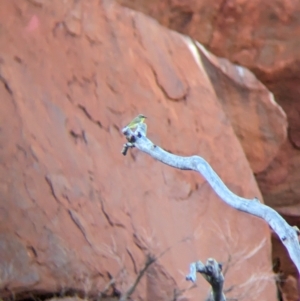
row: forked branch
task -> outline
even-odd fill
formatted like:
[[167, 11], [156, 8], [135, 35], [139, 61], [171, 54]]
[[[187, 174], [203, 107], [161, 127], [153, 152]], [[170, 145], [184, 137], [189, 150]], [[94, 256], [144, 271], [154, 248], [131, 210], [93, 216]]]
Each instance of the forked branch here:
[[205, 265], [200, 261], [195, 262], [191, 264], [190, 265], [190, 274], [186, 276], [186, 280], [194, 282], [196, 281], [196, 274], [197, 272], [201, 274], [208, 282], [211, 286], [212, 290], [208, 300], [211, 301], [226, 301], [226, 298], [223, 292], [224, 277], [222, 273], [222, 267], [215, 259], [211, 258], [209, 258], [206, 263]]

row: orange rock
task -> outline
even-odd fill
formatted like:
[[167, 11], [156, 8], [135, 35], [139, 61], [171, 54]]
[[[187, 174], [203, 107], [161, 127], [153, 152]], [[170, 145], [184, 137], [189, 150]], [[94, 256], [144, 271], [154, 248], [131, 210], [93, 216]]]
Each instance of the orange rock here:
[[[282, 141], [283, 130], [278, 129], [287, 127], [281, 115], [274, 116], [270, 111], [261, 110], [257, 106], [257, 113], [266, 116], [264, 128], [260, 128], [264, 118], [255, 123], [261, 133], [253, 136], [253, 131], [247, 132], [235, 131], [240, 139], [254, 172], [258, 174], [257, 179], [263, 195], [266, 199], [270, 200], [269, 205], [284, 213], [279, 207], [285, 207], [289, 204], [295, 204], [289, 208], [299, 217], [300, 181], [299, 177], [300, 155], [300, 102], [299, 77], [300, 43], [298, 43], [300, 35], [300, 28], [298, 18], [300, 11], [300, 3], [296, 1], [277, 1], [267, 2], [237, 0], [225, 1], [209, 1], [205, 0], [197, 1], [188, 0], [184, 1], [148, 1], [118, 0], [120, 3], [142, 11], [157, 19], [161, 24], [190, 36], [204, 45], [213, 53], [252, 70], [261, 82], [263, 82], [274, 95], [276, 101], [284, 110], [287, 116], [288, 126], [288, 141], [278, 154], [275, 161], [271, 164], [277, 153], [276, 148]], [[230, 116], [234, 126], [241, 123], [248, 115], [236, 112]], [[268, 121], [272, 119], [275, 123], [268, 125], [276, 131], [278, 136], [269, 136], [270, 131], [266, 130]], [[218, 98], [232, 98], [230, 88]], [[252, 93], [251, 98], [260, 97], [260, 92]], [[281, 175], [277, 178], [274, 182], [274, 173]], [[236, 106], [240, 110], [245, 104]], [[270, 112], [273, 117], [269, 120]], [[289, 177], [282, 177], [286, 173]], [[292, 190], [289, 183], [293, 183]], [[262, 150], [261, 145], [266, 145]], [[269, 183], [267, 178], [272, 179]]]
[[222, 105], [224, 110], [231, 122], [233, 128], [243, 148], [247, 158], [254, 173], [258, 173], [265, 170], [274, 159], [283, 143], [286, 139], [287, 127], [286, 115], [282, 109], [275, 101], [272, 93], [269, 92], [262, 83], [258, 81], [254, 75], [247, 69], [241, 66], [232, 64], [227, 60], [222, 58], [218, 58], [206, 51], [204, 47], [198, 44], [200, 48], [201, 58], [203, 64], [213, 86], [219, 101]]
[[[253, 170], [266, 203], [285, 216], [292, 216], [299, 225], [300, 207], [300, 178], [299, 174], [300, 164], [300, 101], [299, 77], [300, 69], [300, 28], [299, 23], [300, 1], [247, 1], [241, 0], [219, 1], [209, 1], [205, 0], [197, 1], [188, 0], [156, 1], [149, 1], [117, 0], [123, 4], [141, 11], [155, 18], [163, 25], [190, 36], [206, 46], [213, 53], [252, 70], [260, 81], [264, 83], [273, 94], [277, 103], [283, 108], [287, 116], [288, 126], [288, 139], [277, 154], [272, 144], [278, 145], [279, 140], [274, 140], [275, 136], [269, 136], [265, 129], [260, 131], [260, 135], [254, 135], [244, 132], [245, 136], [241, 136], [241, 132], [235, 132], [245, 143], [241, 142]], [[230, 117], [234, 125], [237, 120], [246, 120], [246, 114], [238, 114]], [[259, 111], [269, 119], [270, 111]], [[280, 126], [286, 127], [285, 121], [276, 125], [277, 131]], [[280, 121], [280, 117], [276, 116], [273, 120]], [[226, 97], [231, 94], [227, 88]], [[262, 145], [269, 145], [261, 150]], [[237, 110], [241, 110], [242, 106], [238, 106]], [[259, 96], [259, 92], [252, 94]], [[253, 153], [258, 154], [256, 159]], [[270, 127], [274, 128], [274, 124]]]
[[[0, 262], [1, 296], [6, 296], [13, 292], [22, 297], [27, 293], [64, 292], [70, 289], [84, 295], [95, 295], [104, 290], [111, 277], [116, 278], [115, 291], [124, 292], [133, 282], [145, 259], [145, 253], [151, 252], [157, 255], [170, 248], [151, 268], [136, 290], [135, 297], [151, 300], [172, 299], [175, 291], [188, 288], [189, 284], [184, 279], [191, 262], [212, 257], [225, 265], [231, 255], [239, 264], [229, 267], [224, 288], [245, 283], [251, 275], [269, 275], [271, 264], [269, 229], [261, 220], [236, 211], [224, 204], [198, 174], [176, 170], [164, 165], [134, 149], [124, 158], [120, 153], [125, 139], [119, 130], [138, 113], [147, 115], [148, 135], [157, 144], [179, 155], [201, 155], [209, 162], [232, 191], [246, 198], [261, 197], [247, 159], [231, 125], [229, 114], [218, 101], [215, 87], [223, 82], [218, 79], [212, 84], [208, 68], [204, 64], [194, 43], [186, 37], [162, 27], [156, 22], [139, 13], [121, 7], [109, 1], [87, 1], [80, 6], [72, 1], [12, 1], [3, 1], [1, 10], [0, 89], [0, 178], [0, 223], [1, 227], [0, 244]], [[254, 300], [276, 300], [275, 284], [268, 280], [259, 280], [260, 288]], [[200, 288], [184, 293], [187, 299], [205, 298], [209, 287], [200, 281]], [[29, 32], [24, 30], [33, 14], [40, 20], [39, 29]], [[233, 80], [228, 81], [236, 100], [243, 84], [251, 90], [248, 80], [237, 88]], [[277, 111], [277, 106], [270, 106], [269, 93], [264, 88], [262, 105]], [[247, 75], [254, 87], [261, 86], [252, 75]], [[237, 68], [220, 62], [214, 68]], [[241, 294], [245, 290], [237, 287], [231, 294]]]

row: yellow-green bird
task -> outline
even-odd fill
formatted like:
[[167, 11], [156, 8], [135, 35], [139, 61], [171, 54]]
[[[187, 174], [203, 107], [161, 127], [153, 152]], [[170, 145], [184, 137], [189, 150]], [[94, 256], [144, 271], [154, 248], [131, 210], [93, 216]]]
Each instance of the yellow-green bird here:
[[144, 122], [147, 117], [142, 114], [140, 114], [134, 118], [126, 127], [130, 129], [134, 129], [135, 128], [140, 124]]

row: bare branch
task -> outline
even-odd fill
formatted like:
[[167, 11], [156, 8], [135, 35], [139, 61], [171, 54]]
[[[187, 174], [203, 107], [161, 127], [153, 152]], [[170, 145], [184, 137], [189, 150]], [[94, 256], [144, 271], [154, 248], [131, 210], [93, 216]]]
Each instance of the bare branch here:
[[186, 276], [186, 280], [190, 281], [195, 282], [196, 278], [196, 272], [201, 273], [202, 276], [208, 281], [212, 288], [212, 293], [210, 297], [210, 300], [215, 301], [226, 301], [226, 298], [223, 292], [224, 277], [222, 273], [222, 268], [220, 264], [214, 259], [213, 258], [209, 258], [206, 263], [206, 265], [205, 265], [200, 261], [195, 262], [190, 265], [190, 274]]
[[145, 124], [139, 124], [135, 132], [133, 132], [126, 127], [122, 131], [129, 142], [126, 144], [126, 148], [136, 147], [138, 149], [148, 154], [152, 157], [167, 165], [183, 170], [191, 170], [198, 171], [208, 182], [219, 197], [229, 205], [236, 209], [250, 214], [265, 220], [278, 236], [286, 248], [300, 275], [300, 249], [297, 232], [293, 227], [289, 226], [285, 220], [273, 209], [259, 202], [256, 198], [250, 199], [242, 198], [230, 191], [210, 165], [202, 157], [196, 156], [184, 157], [175, 155], [167, 152], [150, 141], [146, 136], [147, 128]]
[[119, 300], [120, 301], [125, 301], [129, 298], [136, 288], [138, 284], [142, 278], [149, 266], [157, 260], [155, 256], [149, 255], [147, 255], [146, 261], [143, 267], [139, 272], [134, 282], [124, 294], [122, 294]]

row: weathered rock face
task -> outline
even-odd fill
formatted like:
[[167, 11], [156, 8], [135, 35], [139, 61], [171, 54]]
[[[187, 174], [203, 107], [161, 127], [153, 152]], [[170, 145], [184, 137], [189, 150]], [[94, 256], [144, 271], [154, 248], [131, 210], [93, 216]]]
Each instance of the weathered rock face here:
[[[257, 169], [251, 164], [261, 191], [267, 204], [273, 207], [287, 218], [291, 218], [299, 227], [300, 223], [300, 177], [299, 173], [300, 165], [300, 91], [299, 87], [300, 77], [300, 25], [299, 21], [300, 7], [300, 1], [277, 0], [271, 1], [246, 1], [242, 0], [218, 1], [209, 1], [205, 0], [195, 1], [190, 0], [182, 1], [175, 0], [169, 1], [149, 1], [117, 0], [121, 3], [144, 12], [157, 19], [162, 24], [175, 30], [189, 35], [203, 44], [215, 54], [247, 67], [252, 70], [274, 95], [276, 100], [286, 113], [288, 121], [288, 139], [275, 158], [271, 155], [270, 160], [266, 160], [265, 164], [259, 164], [263, 169]], [[273, 144], [273, 140], [270, 136], [269, 143]], [[247, 149], [244, 148], [247, 155]]]
[[[270, 131], [256, 111], [253, 98], [259, 98], [259, 106], [270, 113], [271, 125], [277, 120], [282, 124], [269, 133], [278, 142], [271, 147], [261, 144], [259, 170], [266, 155], [274, 156], [284, 137], [284, 116], [279, 108], [272, 102], [269, 94], [250, 73], [224, 61], [215, 61], [188, 38], [164, 28], [154, 21], [140, 14], [107, 1], [1, 1], [0, 80], [0, 159], [0, 215], [0, 280], [1, 296], [7, 296], [13, 292], [20, 299], [27, 292], [39, 293], [73, 291], [94, 295], [104, 291], [111, 278], [115, 278], [114, 289], [107, 290], [109, 294], [126, 291], [143, 265], [147, 252], [158, 255], [170, 248], [150, 269], [135, 292], [136, 296], [148, 300], [169, 300], [180, 290], [190, 287], [183, 279], [190, 262], [212, 257], [226, 264], [230, 255], [238, 264], [229, 266], [225, 288], [235, 285], [230, 297], [247, 293], [247, 300], [276, 300], [275, 285], [270, 279], [271, 258], [268, 227], [260, 220], [234, 210], [223, 204], [204, 180], [197, 174], [175, 170], [156, 162], [141, 152], [133, 150], [124, 158], [120, 153], [124, 139], [119, 130], [135, 115], [141, 112], [148, 116], [148, 136], [157, 144], [175, 153], [186, 155], [198, 154], [206, 158], [233, 192], [248, 198], [260, 195], [250, 167], [235, 133], [237, 123], [231, 105], [220, 104], [217, 95], [222, 92], [222, 76], [212, 81], [214, 74], [221, 74], [226, 79], [226, 86], [237, 103], [239, 95], [248, 95], [249, 105], [241, 109], [250, 113], [256, 123]], [[193, 300], [206, 297], [208, 287], [203, 280], [198, 280], [200, 288], [185, 293], [185, 297]], [[249, 280], [249, 275], [257, 277], [261, 289], [253, 289], [252, 284], [239, 286]], [[250, 131], [258, 131], [255, 125]]]
[[[140, 10], [152, 16], [164, 25], [178, 31], [189, 35], [203, 44], [216, 54], [251, 69], [258, 77], [273, 93], [277, 102], [281, 105], [287, 115], [289, 128], [289, 139], [273, 163], [274, 155], [265, 156], [265, 164], [259, 164], [260, 168], [256, 168], [255, 164], [250, 164], [254, 172], [258, 174], [257, 179], [263, 195], [268, 204], [276, 208], [280, 213], [285, 214], [287, 206], [293, 215], [299, 216], [300, 196], [300, 180], [298, 171], [300, 166], [300, 91], [299, 86], [300, 62], [300, 25], [299, 21], [300, 5], [299, 1], [286, 1], [278, 0], [267, 2], [235, 0], [231, 1], [180, 1], [174, 0], [169, 2], [120, 0], [118, 2]], [[269, 137], [267, 144], [273, 145], [274, 141], [273, 137]], [[260, 112], [268, 116], [268, 112]], [[245, 148], [246, 155], [249, 152]], [[283, 173], [289, 176], [283, 177]]]
[[200, 53], [203, 64], [213, 86], [219, 101], [230, 120], [234, 130], [242, 146], [253, 171], [257, 173], [265, 170], [274, 159], [278, 152], [282, 144], [286, 141], [287, 125], [286, 116], [283, 110], [274, 100], [273, 94], [268, 91], [255, 77], [250, 71], [238, 65], [234, 66], [227, 59], [218, 58], [206, 51], [202, 45], [198, 44], [201, 49]]

